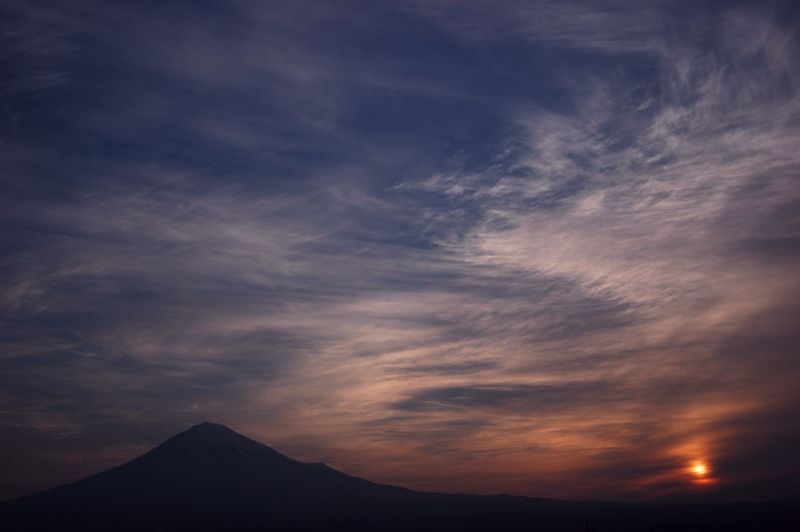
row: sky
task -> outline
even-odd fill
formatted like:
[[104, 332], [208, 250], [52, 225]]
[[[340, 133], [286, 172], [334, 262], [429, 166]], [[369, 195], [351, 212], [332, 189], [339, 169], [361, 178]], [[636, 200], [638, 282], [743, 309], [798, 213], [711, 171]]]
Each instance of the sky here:
[[792, 2], [406, 0], [401, 2], [0, 0], [0, 499], [23, 495], [91, 474], [131, 459], [183, 429], [206, 420], [224, 424], [297, 459], [325, 463], [348, 474], [422, 490], [603, 500], [710, 501], [798, 499], [800, 492], [800, 14]]

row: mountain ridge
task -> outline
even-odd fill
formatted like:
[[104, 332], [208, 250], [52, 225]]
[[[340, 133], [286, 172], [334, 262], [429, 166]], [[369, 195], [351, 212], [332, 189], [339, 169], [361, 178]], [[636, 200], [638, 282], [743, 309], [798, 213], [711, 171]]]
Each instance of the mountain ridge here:
[[794, 530], [787, 524], [798, 515], [790, 506], [764, 504], [753, 506], [631, 504], [576, 502], [502, 495], [486, 496], [419, 492], [400, 487], [376, 483], [342, 473], [322, 463], [301, 463], [220, 424], [203, 422], [173, 436], [142, 455], [123, 464], [84, 479], [0, 504], [0, 528], [13, 531], [52, 530], [98, 531], [103, 530], [320, 530], [387, 530], [550, 530], [579, 531], [589, 522], [597, 530], [696, 530], [698, 525], [707, 531], [730, 529], [760, 531], [767, 522], [771, 531]]

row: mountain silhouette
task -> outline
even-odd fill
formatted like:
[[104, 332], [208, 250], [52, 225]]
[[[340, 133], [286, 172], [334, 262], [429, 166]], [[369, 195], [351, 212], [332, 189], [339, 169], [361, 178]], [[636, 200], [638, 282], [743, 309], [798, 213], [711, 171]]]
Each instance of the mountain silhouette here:
[[0, 504], [0, 530], [140, 531], [149, 530], [469, 530], [582, 531], [590, 527], [595, 530], [707, 530], [795, 530], [797, 512], [788, 504], [723, 504], [683, 505], [591, 503], [504, 496], [451, 495], [419, 492], [371, 482], [345, 474], [319, 463], [298, 462], [219, 424], [201, 423], [173, 437], [143, 455], [123, 465], [70, 484]]

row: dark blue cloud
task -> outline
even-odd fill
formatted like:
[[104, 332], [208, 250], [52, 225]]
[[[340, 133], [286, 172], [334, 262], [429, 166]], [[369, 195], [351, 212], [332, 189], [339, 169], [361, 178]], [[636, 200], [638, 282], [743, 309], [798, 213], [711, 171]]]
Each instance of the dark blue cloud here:
[[512, 409], [517, 412], [535, 416], [539, 412], [546, 411], [550, 413], [554, 409], [573, 408], [582, 403], [590, 402], [594, 403], [603, 402], [611, 387], [608, 383], [594, 382], [582, 383], [560, 382], [556, 385], [538, 384], [510, 384], [444, 387], [428, 389], [416, 392], [406, 399], [393, 404], [392, 407], [401, 410], [486, 409]]

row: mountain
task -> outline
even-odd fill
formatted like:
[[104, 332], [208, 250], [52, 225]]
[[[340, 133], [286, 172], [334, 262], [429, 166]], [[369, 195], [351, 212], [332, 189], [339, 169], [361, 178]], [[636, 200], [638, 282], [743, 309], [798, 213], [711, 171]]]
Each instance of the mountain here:
[[246, 530], [521, 530], [530, 531], [637, 530], [753, 530], [796, 530], [797, 510], [785, 504], [676, 505], [591, 503], [504, 496], [450, 495], [420, 492], [370, 482], [334, 470], [324, 465], [298, 462], [219, 424], [203, 423], [175, 436], [145, 454], [125, 464], [74, 483], [0, 504], [0, 529], [10, 531], [43, 530], [97, 531]]

